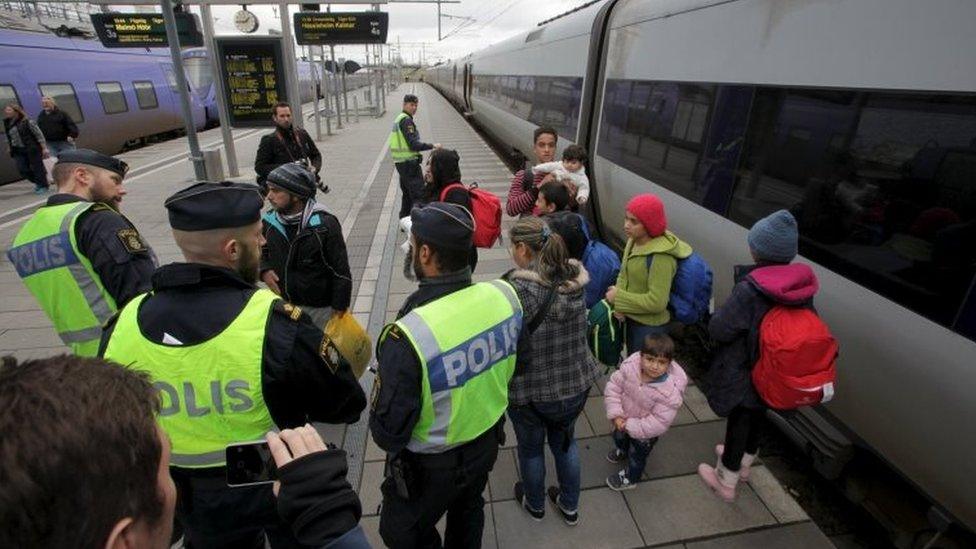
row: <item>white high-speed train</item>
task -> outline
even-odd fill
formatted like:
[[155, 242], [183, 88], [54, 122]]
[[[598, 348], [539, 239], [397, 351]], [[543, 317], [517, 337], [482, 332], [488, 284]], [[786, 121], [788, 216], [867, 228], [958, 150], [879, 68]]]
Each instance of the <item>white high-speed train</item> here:
[[625, 202], [638, 192], [656, 192], [666, 203], [670, 228], [702, 253], [715, 271], [715, 302], [721, 304], [731, 291], [733, 266], [750, 262], [745, 233], [754, 220], [782, 207], [791, 210], [799, 220], [801, 261], [812, 264], [822, 284], [816, 305], [841, 343], [837, 390], [833, 402], [790, 415], [775, 414], [774, 421], [812, 456], [816, 466], [829, 477], [837, 477], [854, 452], [865, 450], [883, 459], [919, 489], [943, 516], [976, 530], [976, 386], [976, 102], [976, 32], [976, 2], [960, 0], [605, 0], [588, 6], [484, 50], [427, 71], [426, 78], [507, 149], [531, 156], [532, 129], [542, 124], [556, 127], [560, 148], [575, 141], [589, 150], [593, 213], [606, 239], [620, 243]]

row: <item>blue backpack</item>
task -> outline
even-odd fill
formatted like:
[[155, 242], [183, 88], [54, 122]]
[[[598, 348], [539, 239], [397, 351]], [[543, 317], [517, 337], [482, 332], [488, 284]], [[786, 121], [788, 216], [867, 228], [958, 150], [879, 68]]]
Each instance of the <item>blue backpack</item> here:
[[[696, 251], [684, 259], [677, 259], [677, 270], [673, 278], [668, 307], [672, 314], [672, 319], [685, 324], [694, 324], [704, 319], [709, 311], [710, 300], [712, 293], [712, 284], [713, 274], [708, 264]], [[647, 266], [649, 269], [654, 254], [647, 256]]]
[[608, 288], [615, 284], [621, 267], [621, 261], [617, 254], [605, 244], [591, 237], [586, 221], [581, 217], [581, 228], [587, 240], [587, 244], [582, 257], [582, 262], [590, 277], [589, 281], [584, 290], [585, 304], [588, 310], [603, 299]]

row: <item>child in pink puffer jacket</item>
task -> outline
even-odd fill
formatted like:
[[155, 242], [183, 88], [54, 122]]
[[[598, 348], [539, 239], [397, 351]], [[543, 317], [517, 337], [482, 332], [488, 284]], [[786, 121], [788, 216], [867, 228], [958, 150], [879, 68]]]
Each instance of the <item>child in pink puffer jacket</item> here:
[[669, 428], [683, 402], [683, 395], [688, 381], [684, 370], [673, 360], [674, 344], [667, 334], [653, 334], [646, 337], [640, 351], [627, 357], [607, 383], [604, 394], [607, 417], [613, 424], [613, 436], [614, 446], [606, 458], [612, 463], [618, 463], [627, 458], [627, 468], [609, 476], [606, 482], [609, 487], [618, 491], [634, 488], [642, 475], [648, 455], [659, 437]]

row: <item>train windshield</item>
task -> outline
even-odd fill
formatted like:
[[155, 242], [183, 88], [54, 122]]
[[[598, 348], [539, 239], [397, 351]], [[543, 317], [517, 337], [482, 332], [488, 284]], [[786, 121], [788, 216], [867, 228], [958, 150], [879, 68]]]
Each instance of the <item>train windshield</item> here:
[[184, 61], [187, 77], [193, 89], [205, 93], [209, 90], [213, 83], [214, 79], [212, 67], [208, 59], [203, 57], [192, 57], [184, 59]]

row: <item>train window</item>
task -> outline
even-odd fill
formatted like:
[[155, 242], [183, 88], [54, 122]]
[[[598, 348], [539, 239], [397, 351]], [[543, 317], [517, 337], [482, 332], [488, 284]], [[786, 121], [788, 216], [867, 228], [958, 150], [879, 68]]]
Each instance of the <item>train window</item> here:
[[582, 79], [573, 77], [534, 77], [535, 85], [528, 119], [538, 125], [547, 125], [553, 127], [561, 137], [575, 141], [579, 118], [579, 112], [582, 90]]
[[789, 209], [797, 217], [801, 236], [801, 254], [928, 318], [973, 339], [973, 297], [966, 301], [976, 270], [976, 97], [942, 95], [768, 88], [756, 91], [728, 215], [743, 227], [779, 208]]
[[73, 86], [68, 83], [48, 83], [44, 84], [39, 84], [38, 88], [42, 96], [48, 96], [54, 99], [60, 109], [69, 115], [75, 123], [80, 123], [84, 121], [83, 113]]
[[[649, 180], [687, 198], [711, 208], [721, 210], [731, 186], [731, 176], [745, 129], [752, 87], [621, 80], [608, 80], [606, 84], [598, 152], [603, 156]], [[713, 119], [719, 123], [709, 125]]]
[[125, 112], [129, 109], [120, 82], [96, 82], [96, 87], [102, 102], [105, 114], [113, 114]]
[[153, 109], [158, 107], [158, 101], [153, 83], [150, 81], [133, 81], [133, 86], [135, 91], [138, 104], [141, 109]]
[[12, 85], [0, 85], [0, 106], [4, 106], [10, 103], [15, 103], [19, 105], [21, 104], [18, 96], [15, 89]]

